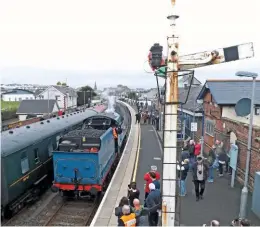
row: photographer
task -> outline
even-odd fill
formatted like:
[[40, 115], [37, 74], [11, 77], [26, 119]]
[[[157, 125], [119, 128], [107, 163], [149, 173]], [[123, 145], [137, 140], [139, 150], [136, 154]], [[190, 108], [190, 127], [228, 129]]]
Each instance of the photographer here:
[[203, 199], [203, 195], [205, 188], [205, 181], [207, 180], [208, 174], [208, 167], [204, 162], [202, 158], [203, 157], [197, 157], [197, 161], [193, 164], [192, 170], [193, 174], [193, 180], [195, 188], [196, 196], [196, 201], [198, 201], [201, 199]]
[[137, 183], [133, 182], [132, 183], [128, 185], [128, 196], [129, 202], [131, 207], [134, 207], [133, 201], [135, 200], [133, 199], [139, 199], [140, 191], [136, 188], [136, 184]]

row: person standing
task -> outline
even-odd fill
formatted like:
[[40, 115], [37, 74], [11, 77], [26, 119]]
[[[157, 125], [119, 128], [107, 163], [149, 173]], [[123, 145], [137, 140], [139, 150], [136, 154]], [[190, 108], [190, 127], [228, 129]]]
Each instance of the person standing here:
[[209, 166], [208, 181], [209, 183], [213, 183], [214, 181], [214, 168], [213, 166], [215, 162], [216, 157], [215, 150], [216, 149], [215, 145], [213, 145], [211, 151], [210, 149], [209, 154], [207, 159]]
[[200, 141], [195, 145], [194, 152], [195, 157], [199, 156], [201, 153], [201, 142]]
[[184, 148], [183, 149], [181, 153], [181, 161], [185, 161], [183, 160], [188, 159], [189, 161], [190, 156], [187, 146]]
[[131, 212], [130, 206], [128, 205], [124, 205], [122, 208], [122, 210], [123, 214], [119, 220], [118, 226], [136, 226], [136, 216], [134, 212]]
[[190, 170], [192, 170], [192, 167], [195, 161], [194, 150], [195, 152], [195, 147], [194, 140], [190, 140], [189, 143], [189, 147], [190, 161], [189, 159], [190, 166]]
[[180, 192], [179, 195], [181, 196], [185, 196], [187, 191], [186, 190], [186, 179], [188, 174], [189, 168], [189, 159], [185, 159], [181, 164], [177, 165], [178, 175], [179, 175], [179, 179], [180, 185], [179, 183], [180, 188]]
[[146, 199], [147, 208], [149, 209], [149, 214], [148, 218], [149, 222], [149, 226], [156, 226], [158, 225], [159, 217], [158, 209], [160, 208], [161, 200], [161, 195], [159, 190], [155, 189], [155, 185], [152, 183], [150, 183], [149, 186], [150, 192], [147, 198]]
[[132, 182], [129, 186], [128, 184], [128, 197], [130, 205], [131, 206], [133, 207], [133, 203], [134, 199], [139, 199], [140, 192], [137, 188], [136, 186], [136, 182]]
[[118, 207], [115, 208], [115, 216], [119, 217], [118, 218], [118, 225], [120, 220], [120, 219], [123, 214], [123, 213], [122, 209], [124, 205], [129, 205], [129, 201], [127, 197], [122, 197], [119, 203]]
[[156, 179], [156, 175], [155, 172], [149, 172], [149, 174], [152, 180], [152, 183], [154, 183], [156, 189], [160, 190], [160, 184], [159, 180]]
[[150, 172], [154, 172], [156, 176], [156, 179], [159, 180], [160, 180], [160, 175], [158, 171], [157, 170], [157, 166], [151, 166], [151, 171], [146, 173], [144, 176], [144, 179], [146, 183], [145, 188], [145, 199], [146, 199], [150, 191], [149, 186], [149, 184], [153, 182], [153, 181], [150, 175]]
[[136, 123], [138, 123], [139, 125], [141, 117], [141, 115], [139, 111], [135, 116], [136, 116]]
[[216, 155], [218, 160], [218, 164], [219, 176], [222, 177], [223, 175], [223, 168], [225, 164], [227, 159], [227, 155], [225, 151], [224, 150], [223, 146], [223, 142], [221, 142], [217, 140], [216, 143]]
[[192, 170], [193, 174], [193, 180], [195, 188], [196, 197], [196, 201], [198, 201], [201, 199], [203, 199], [203, 195], [205, 188], [205, 182], [207, 179], [208, 171], [208, 167], [204, 162], [202, 158], [203, 157], [197, 157], [197, 161], [194, 164]]
[[141, 206], [139, 199], [134, 199], [133, 204], [133, 211], [136, 215], [137, 222], [137, 226], [144, 226], [148, 225], [145, 223], [147, 222], [146, 219], [146, 215], [148, 214], [149, 210], [148, 208], [144, 208], [142, 204]]

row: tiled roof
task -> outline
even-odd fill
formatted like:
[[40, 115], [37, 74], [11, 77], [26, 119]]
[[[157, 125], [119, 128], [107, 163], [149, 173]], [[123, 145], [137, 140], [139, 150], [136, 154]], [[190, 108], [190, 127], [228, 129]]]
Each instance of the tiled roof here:
[[[17, 114], [45, 114], [49, 112], [50, 112], [51, 113], [53, 109], [55, 104], [58, 106], [56, 100], [49, 100], [49, 104], [48, 105], [48, 100], [22, 100], [16, 113]], [[48, 110], [49, 108], [49, 111]]]
[[[189, 94], [187, 101], [182, 107], [187, 110], [192, 111], [198, 110], [198, 109], [201, 104], [198, 104], [197, 101], [197, 97], [200, 92], [202, 88], [202, 86], [191, 86]], [[188, 87], [187, 89], [183, 88], [179, 88], [179, 101], [184, 103], [188, 93]]]
[[[245, 98], [251, 98], [252, 92], [252, 80], [207, 80], [203, 87], [203, 88], [197, 98], [198, 99], [203, 99], [203, 98], [207, 91], [210, 91], [216, 103], [222, 105], [235, 105], [240, 99]], [[258, 80], [256, 81], [255, 98], [255, 104], [260, 105], [260, 81]]]
[[69, 96], [76, 97], [77, 97], [77, 93], [75, 89], [71, 88], [72, 87], [62, 86], [54, 85], [53, 87], [60, 91], [61, 92], [65, 95], [68, 93], [69, 93]]

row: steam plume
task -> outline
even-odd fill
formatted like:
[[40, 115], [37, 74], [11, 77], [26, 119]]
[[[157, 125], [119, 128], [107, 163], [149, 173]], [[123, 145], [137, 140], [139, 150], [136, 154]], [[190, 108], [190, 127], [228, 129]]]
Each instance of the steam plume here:
[[115, 111], [115, 107], [116, 101], [115, 96], [110, 96], [106, 90], [105, 92], [103, 92], [101, 96], [102, 96], [103, 100], [104, 98], [108, 103], [108, 107], [106, 111], [104, 112], [109, 113], [114, 113]]

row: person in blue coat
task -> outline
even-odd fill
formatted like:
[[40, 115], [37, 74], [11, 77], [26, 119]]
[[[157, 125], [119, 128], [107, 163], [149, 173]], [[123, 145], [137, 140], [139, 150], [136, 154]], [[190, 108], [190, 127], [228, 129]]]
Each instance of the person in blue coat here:
[[149, 210], [149, 217], [148, 215], [149, 225], [152, 226], [156, 226], [158, 225], [159, 217], [158, 209], [160, 208], [161, 202], [161, 194], [159, 190], [155, 188], [155, 187], [154, 183], [150, 183], [149, 186], [150, 192], [147, 198], [146, 199], [146, 203], [147, 207]]

